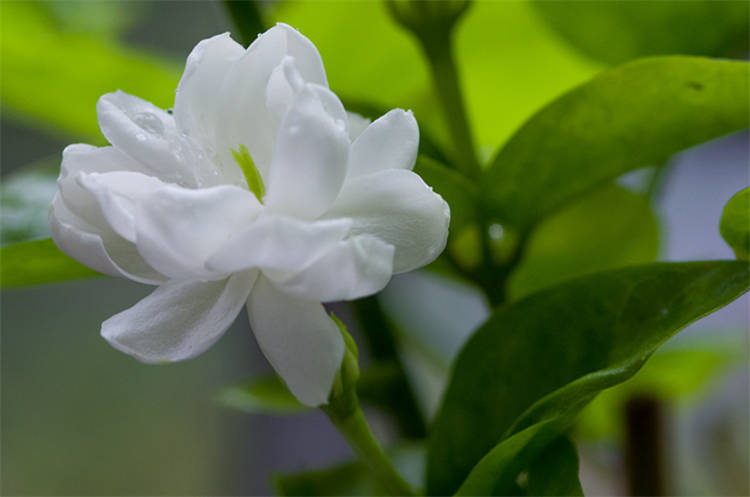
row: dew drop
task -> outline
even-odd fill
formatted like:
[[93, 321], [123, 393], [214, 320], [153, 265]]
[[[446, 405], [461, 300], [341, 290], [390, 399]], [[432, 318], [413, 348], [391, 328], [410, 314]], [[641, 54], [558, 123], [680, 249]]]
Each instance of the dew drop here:
[[497, 223], [489, 225], [488, 232], [489, 235], [492, 240], [500, 241], [504, 237], [505, 233], [503, 226]]
[[157, 135], [164, 135], [164, 126], [160, 118], [151, 112], [142, 112], [137, 114], [133, 118], [133, 122], [145, 131]]

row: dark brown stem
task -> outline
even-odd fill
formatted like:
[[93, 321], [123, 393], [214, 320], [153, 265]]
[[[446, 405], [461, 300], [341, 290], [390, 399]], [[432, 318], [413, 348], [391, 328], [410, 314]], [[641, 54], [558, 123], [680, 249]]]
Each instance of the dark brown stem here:
[[661, 405], [657, 399], [647, 396], [636, 396], [628, 400], [625, 407], [626, 433], [626, 466], [629, 495], [638, 496], [660, 496], [665, 495], [663, 476], [663, 465], [662, 414]]

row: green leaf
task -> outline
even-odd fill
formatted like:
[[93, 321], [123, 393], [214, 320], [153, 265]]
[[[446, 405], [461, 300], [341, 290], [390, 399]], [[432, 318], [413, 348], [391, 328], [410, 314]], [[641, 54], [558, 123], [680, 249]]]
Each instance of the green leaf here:
[[568, 1], [564, 3], [536, 0], [532, 3], [538, 14], [560, 35], [583, 53], [609, 64], [615, 64], [639, 57], [672, 54], [717, 56], [744, 56], [749, 43], [748, 2], [705, 0], [695, 0], [687, 2], [664, 1], [634, 2], [624, 1], [614, 2]]
[[[593, 274], [563, 283], [496, 310], [464, 346], [455, 362], [450, 382], [434, 425], [428, 456], [427, 486], [430, 494], [442, 495], [454, 493], [471, 471], [472, 476], [464, 483], [467, 493], [488, 494], [490, 489], [501, 494], [529, 461], [570, 422], [575, 414], [601, 390], [626, 380], [634, 374], [661, 343], [688, 324], [733, 300], [746, 291], [750, 282], [747, 264], [735, 260], [683, 263], [658, 263]], [[493, 481], [486, 481], [487, 475], [497, 475]]]
[[610, 185], [588, 194], [545, 219], [532, 234], [522, 260], [509, 282], [509, 293], [512, 299], [516, 299], [556, 283], [587, 273], [655, 261], [658, 255], [659, 225], [650, 207], [648, 197]]
[[138, 96], [165, 108], [173, 105], [175, 89], [180, 76], [180, 65], [121, 46], [116, 41], [83, 32], [61, 31], [41, 5], [33, 2], [8, 2], [3, 4], [1, 39], [3, 51], [0, 66], [3, 76], [0, 95], [5, 113], [57, 132], [62, 131], [74, 136], [93, 141], [102, 141], [97, 122], [95, 107], [99, 96], [119, 89]]
[[[295, 474], [279, 475], [273, 478], [274, 488], [279, 496], [314, 496], [390, 495], [373, 474], [365, 465], [358, 461], [353, 461], [320, 470]], [[424, 449], [418, 445], [411, 445], [389, 451], [389, 456], [394, 466], [413, 486], [420, 487], [421, 483], [420, 478], [423, 474], [424, 464]]]
[[7, 288], [92, 278], [102, 276], [101, 274], [77, 262], [60, 251], [50, 238], [13, 244], [0, 248], [0, 287]]
[[249, 413], [292, 414], [307, 411], [308, 407], [300, 403], [289, 391], [285, 384], [276, 375], [254, 380], [238, 386], [229, 387], [221, 391], [217, 399], [220, 404], [226, 407], [243, 411]]
[[59, 172], [59, 157], [52, 159], [45, 159], [22, 168], [3, 177], [0, 187], [0, 245], [4, 246], [10, 244], [50, 236], [48, 213], [49, 207], [57, 190], [56, 178]]
[[566, 436], [561, 436], [548, 445], [540, 456], [533, 461], [528, 470], [528, 483], [526, 487], [526, 495], [533, 496], [584, 496], [578, 476], [579, 472], [579, 462], [577, 450], [573, 442]]
[[734, 251], [738, 259], [746, 259], [750, 258], [750, 187], [746, 187], [731, 198], [726, 205], [723, 211], [719, 227], [721, 235]]
[[636, 61], [605, 72], [546, 106], [517, 131], [496, 156], [482, 183], [482, 199], [492, 217], [524, 231], [565, 203], [633, 169], [664, 163], [673, 153], [748, 126], [748, 105], [749, 65], [744, 62], [721, 61], [690, 57], [660, 57]]
[[66, 31], [87, 32], [113, 38], [130, 28], [146, 10], [146, 5], [138, 3], [104, 2], [90, 2], [86, 0], [59, 0], [48, 2], [39, 2], [39, 7], [45, 9], [53, 17], [56, 24]]
[[671, 402], [670, 406], [677, 407], [698, 401], [727, 369], [740, 363], [744, 358], [744, 344], [739, 340], [718, 340], [712, 337], [711, 341], [683, 343], [672, 347], [665, 347], [657, 351], [631, 380], [600, 393], [581, 413], [576, 423], [575, 433], [577, 437], [599, 440], [604, 439], [622, 442], [624, 436], [622, 416], [628, 399], [638, 396], [644, 396], [666, 402]]

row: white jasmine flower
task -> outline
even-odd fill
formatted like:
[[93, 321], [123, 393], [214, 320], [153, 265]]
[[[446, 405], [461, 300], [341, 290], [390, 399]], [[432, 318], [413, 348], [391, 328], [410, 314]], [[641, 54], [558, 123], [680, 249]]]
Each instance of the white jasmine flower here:
[[116, 348], [148, 363], [179, 361], [199, 355], [219, 339], [245, 305], [260, 348], [297, 398], [307, 405], [325, 404], [344, 353], [343, 337], [320, 303], [358, 298], [380, 291], [394, 274], [430, 263], [445, 247], [449, 216], [448, 205], [412, 171], [418, 147], [418, 127], [411, 113], [394, 109], [372, 123], [346, 113], [339, 99], [329, 90], [321, 59], [314, 45], [294, 29], [281, 23], [260, 36], [246, 51], [225, 33], [200, 42], [191, 52], [177, 90], [173, 113], [120, 91], [102, 96], [96, 107], [101, 130], [112, 146], [70, 145], [64, 151], [58, 191], [49, 213], [54, 240], [62, 251], [100, 272], [159, 286], [150, 296], [102, 323], [102, 335]]

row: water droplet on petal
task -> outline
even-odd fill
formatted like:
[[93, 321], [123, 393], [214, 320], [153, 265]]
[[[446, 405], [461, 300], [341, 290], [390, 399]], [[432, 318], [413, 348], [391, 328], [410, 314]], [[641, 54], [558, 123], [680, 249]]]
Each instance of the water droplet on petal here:
[[133, 122], [145, 131], [160, 136], [164, 134], [164, 126], [160, 118], [152, 112], [141, 112], [133, 116]]

